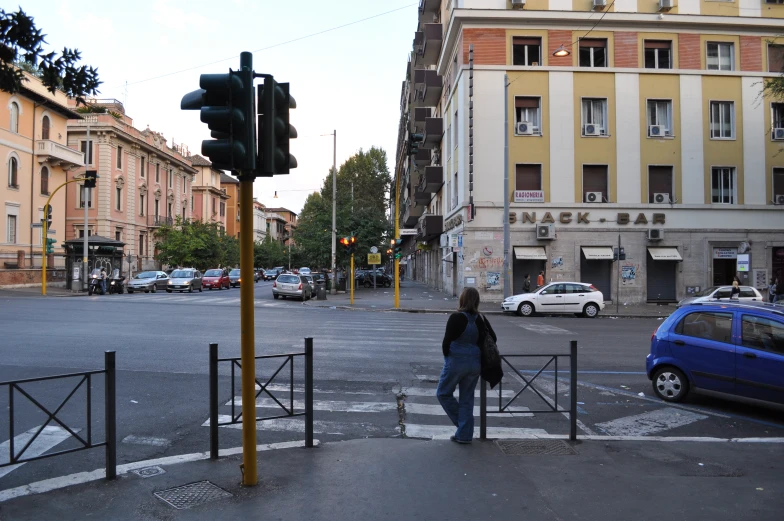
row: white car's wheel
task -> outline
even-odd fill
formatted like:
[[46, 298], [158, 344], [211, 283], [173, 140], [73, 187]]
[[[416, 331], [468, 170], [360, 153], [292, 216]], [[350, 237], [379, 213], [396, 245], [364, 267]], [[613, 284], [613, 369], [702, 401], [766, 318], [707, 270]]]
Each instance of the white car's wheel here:
[[535, 311], [534, 305], [529, 302], [522, 302], [518, 307], [517, 311], [518, 315], [526, 317], [532, 316]]
[[598, 306], [594, 303], [589, 303], [584, 306], [583, 312], [584, 316], [585, 316], [589, 318], [595, 318], [598, 314], [599, 310]]

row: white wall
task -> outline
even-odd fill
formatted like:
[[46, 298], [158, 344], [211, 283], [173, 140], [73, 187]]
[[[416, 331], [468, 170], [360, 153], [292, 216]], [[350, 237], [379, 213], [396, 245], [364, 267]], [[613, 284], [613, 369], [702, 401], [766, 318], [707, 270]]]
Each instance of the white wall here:
[[[497, 204], [503, 202], [504, 134], [504, 71], [480, 71], [474, 70], [474, 77], [474, 197], [475, 204], [492, 201]], [[459, 174], [460, 188], [459, 201], [467, 201], [468, 158], [467, 133], [467, 120], [461, 116], [461, 136]], [[461, 104], [460, 112], [467, 114], [467, 89], [468, 75], [464, 74], [460, 83], [458, 95], [462, 97], [462, 88], [466, 89], [465, 94], [466, 104]]]
[[551, 174], [550, 187], [550, 201], [554, 203], [561, 202], [573, 202], [575, 181], [574, 174], [574, 160], [575, 156], [574, 145], [574, 113], [573, 72], [551, 72], [549, 78], [550, 170]]
[[566, 11], [571, 11], [573, 6], [572, 0], [549, 0], [549, 10]]
[[700, 14], [700, 8], [702, 0], [677, 0], [678, 14]]
[[507, 9], [507, 0], [452, 0], [452, 4], [453, 8], [482, 9]]
[[614, 5], [614, 12], [621, 12], [636, 13], [638, 7], [637, 0], [615, 0]]
[[640, 203], [641, 179], [640, 171], [641, 165], [640, 139], [639, 74], [623, 74], [617, 73], [615, 77], [616, 107], [616, 123], [615, 121], [617, 148], [617, 203]]
[[763, 78], [742, 77], [742, 109], [744, 173], [744, 204], [767, 204], [766, 189], [766, 177], [765, 140], [770, 138], [766, 134], [764, 123], [764, 112], [769, 105], [759, 99]]
[[761, 5], [764, 0], [739, 0], [739, 15], [743, 17], [761, 17]]
[[681, 128], [676, 130], [681, 141], [682, 153], [682, 199], [681, 203], [686, 204], [692, 203], [704, 204], [704, 177], [703, 122], [702, 77], [695, 75], [680, 75], [680, 116]]

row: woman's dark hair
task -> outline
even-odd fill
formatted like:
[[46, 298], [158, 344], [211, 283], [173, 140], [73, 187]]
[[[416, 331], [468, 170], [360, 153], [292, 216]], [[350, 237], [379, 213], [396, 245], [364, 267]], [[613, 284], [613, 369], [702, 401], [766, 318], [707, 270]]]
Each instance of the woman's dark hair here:
[[475, 288], [469, 287], [464, 289], [459, 298], [459, 306], [458, 311], [465, 312], [473, 314], [477, 314], [478, 312], [480, 301], [480, 297], [478, 292]]

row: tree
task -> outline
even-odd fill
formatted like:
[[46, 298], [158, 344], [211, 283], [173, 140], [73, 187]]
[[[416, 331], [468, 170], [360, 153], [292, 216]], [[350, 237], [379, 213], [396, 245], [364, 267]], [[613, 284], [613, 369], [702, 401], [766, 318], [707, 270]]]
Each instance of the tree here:
[[60, 56], [54, 52], [44, 53], [42, 44], [46, 43], [45, 37], [35, 25], [34, 20], [20, 9], [14, 13], [10, 13], [0, 8], [0, 90], [12, 93], [18, 92], [26, 79], [23, 71], [26, 70], [40, 78], [44, 86], [53, 93], [58, 89], [81, 103], [85, 102], [84, 97], [98, 93], [99, 82], [97, 69], [87, 65], [78, 66], [77, 62], [82, 58], [80, 52], [75, 49], [64, 48]]
[[206, 223], [196, 220], [183, 220], [178, 216], [173, 226], [165, 225], [160, 228], [154, 233], [158, 241], [156, 245], [157, 249], [156, 260], [172, 266], [195, 267], [199, 269], [206, 269], [222, 266], [236, 266], [239, 261], [239, 244], [236, 238], [226, 235], [224, 230], [216, 223], [212, 222]]
[[254, 246], [254, 266], [269, 268], [285, 265], [287, 265], [287, 252], [281, 243], [275, 240], [268, 234], [262, 242], [256, 242]]

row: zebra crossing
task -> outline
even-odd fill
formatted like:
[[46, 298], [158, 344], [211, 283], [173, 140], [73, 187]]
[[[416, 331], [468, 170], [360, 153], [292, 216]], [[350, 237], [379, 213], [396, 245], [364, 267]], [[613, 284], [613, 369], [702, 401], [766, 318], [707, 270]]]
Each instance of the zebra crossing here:
[[[123, 303], [138, 303], [147, 304], [151, 303], [162, 304], [191, 305], [226, 306], [239, 306], [241, 299], [238, 290], [230, 296], [224, 296], [212, 295], [203, 293], [199, 294], [151, 294], [129, 295], [111, 299], [120, 302], [121, 297]], [[278, 307], [282, 304], [277, 301], [273, 301], [260, 299], [254, 299], [254, 307]], [[283, 305], [290, 304], [292, 302], [284, 302]]]

